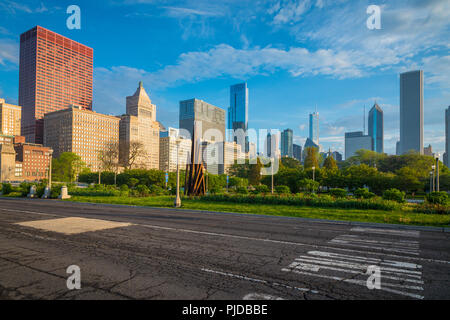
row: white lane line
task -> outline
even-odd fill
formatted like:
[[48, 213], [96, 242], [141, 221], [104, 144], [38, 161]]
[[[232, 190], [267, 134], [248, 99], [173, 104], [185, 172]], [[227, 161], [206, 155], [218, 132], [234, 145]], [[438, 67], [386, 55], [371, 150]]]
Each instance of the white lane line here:
[[[359, 271], [352, 270], [320, 265], [320, 266], [315, 265], [296, 262], [294, 262], [286, 268], [280, 269], [284, 272], [291, 272], [297, 270], [317, 272], [322, 269], [341, 272], [346, 273], [357, 274], [361, 275], [366, 274]], [[403, 282], [409, 282], [423, 285], [425, 283], [421, 280], [420, 275], [417, 279], [417, 276], [409, 276], [411, 278], [392, 277], [394, 276], [386, 275], [383, 271], [383, 279], [389, 279], [398, 281]], [[413, 277], [416, 279], [411, 279]]]
[[344, 236], [339, 236], [333, 239], [356, 242], [360, 242], [364, 244], [390, 245], [395, 246], [400, 248], [411, 249], [418, 248], [419, 246], [419, 242], [417, 241], [410, 242], [396, 241], [395, 242], [389, 241], [374, 240], [364, 239], [358, 237], [343, 235]]
[[[259, 241], [280, 244], [290, 245], [320, 249], [344, 251], [344, 252], [355, 253], [380, 256], [380, 253], [376, 252], [364, 251], [345, 248], [341, 248], [336, 246], [326, 246], [316, 245], [305, 243], [294, 242], [269, 239], [257, 238], [241, 236], [226, 234], [207, 232], [169, 227], [155, 226], [157, 225], [139, 224], [137, 223], [133, 226], [139, 226], [157, 230], [163, 230], [189, 233], [206, 235], [218, 237], [224, 237], [245, 240]], [[395, 254], [383, 253], [383, 255], [395, 258], [407, 259], [427, 262], [434, 263], [450, 264], [450, 261], [417, 257], [412, 257], [397, 255]], [[10, 211], [23, 212], [35, 214], [43, 214], [38, 212], [14, 210], [6, 209], [0, 209], [1, 210]], [[66, 217], [68, 216], [62, 215], [51, 215], [54, 216]]]
[[[369, 264], [363, 265], [365, 264], [352, 263], [340, 261], [324, 259], [319, 260], [318, 258], [310, 259], [306, 256], [302, 256], [299, 258], [294, 259], [297, 261], [311, 263], [315, 263], [319, 265], [327, 265], [355, 269], [366, 271], [369, 265]], [[396, 274], [401, 274], [405, 275], [408, 274], [417, 275], [421, 275], [423, 272], [408, 270], [391, 268], [381, 267], [379, 268], [383, 271], [390, 272]]]
[[[328, 279], [345, 282], [353, 284], [355, 284], [366, 287], [366, 281], [360, 280], [341, 278], [343, 277], [330, 276], [299, 271], [293, 270], [292, 272], [302, 275], [321, 278]], [[397, 288], [406, 288], [410, 286], [393, 285], [391, 284], [389, 285], [382, 283], [380, 290], [393, 293], [410, 297], [418, 299], [424, 299], [424, 296], [419, 295], [403, 291], [387, 288], [386, 286]], [[422, 287], [418, 287], [416, 288], [420, 288]], [[421, 289], [417, 289], [415, 290], [419, 290]]]
[[0, 208], [1, 211], [19, 212], [22, 213], [28, 213], [40, 215], [47, 216], [56, 216], [60, 217], [60, 215], [50, 214], [38, 212], [22, 210], [18, 210], [8, 209]]
[[369, 228], [355, 227], [351, 229], [351, 231], [356, 232], [370, 233], [381, 234], [389, 234], [402, 236], [419, 238], [420, 236], [420, 231], [410, 230], [395, 230], [387, 229]]
[[346, 260], [357, 261], [362, 261], [373, 264], [380, 264], [395, 267], [407, 268], [412, 269], [421, 269], [423, 266], [412, 263], [402, 262], [390, 260], [384, 260], [374, 258], [370, 258], [359, 256], [354, 256], [335, 253], [329, 252], [313, 251], [309, 251], [308, 254], [314, 256], [329, 258], [337, 258]]
[[419, 253], [414, 251], [405, 250], [389, 248], [376, 246], [369, 246], [354, 244], [349, 243], [346, 241], [332, 240], [329, 242], [330, 244], [343, 245], [353, 247], [369, 249], [372, 249], [381, 250], [393, 252], [400, 253], [415, 255], [419, 255]]
[[318, 291], [305, 288], [291, 286], [274, 282], [270, 282], [266, 280], [249, 277], [226, 272], [218, 271], [205, 268], [202, 268], [201, 271], [209, 273], [211, 273], [234, 278], [247, 281], [260, 283], [269, 285], [273, 286], [277, 286], [285, 288], [299, 291], [313, 293], [318, 295]]
[[367, 243], [386, 244], [391, 244], [405, 246], [410, 246], [414, 247], [419, 245], [419, 241], [409, 241], [395, 240], [395, 242], [390, 241], [376, 240], [366, 239], [356, 236], [346, 235], [342, 235], [335, 238], [337, 239], [341, 239], [353, 241], [358, 241]]

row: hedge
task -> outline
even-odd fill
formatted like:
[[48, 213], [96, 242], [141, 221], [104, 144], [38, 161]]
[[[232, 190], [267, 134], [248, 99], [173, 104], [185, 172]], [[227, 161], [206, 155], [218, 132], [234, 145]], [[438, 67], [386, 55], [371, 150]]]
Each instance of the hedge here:
[[252, 195], [248, 196], [242, 195], [208, 195], [201, 197], [193, 198], [194, 200], [201, 201], [223, 202], [247, 204], [287, 205], [290, 206], [303, 206], [329, 208], [358, 209], [366, 209], [391, 211], [401, 209], [402, 207], [398, 202], [383, 200], [378, 198], [372, 199], [364, 199], [360, 200], [354, 199], [334, 199], [329, 196], [324, 196], [318, 197], [317, 195], [299, 196], [279, 196], [269, 195], [265, 196], [259, 195]]

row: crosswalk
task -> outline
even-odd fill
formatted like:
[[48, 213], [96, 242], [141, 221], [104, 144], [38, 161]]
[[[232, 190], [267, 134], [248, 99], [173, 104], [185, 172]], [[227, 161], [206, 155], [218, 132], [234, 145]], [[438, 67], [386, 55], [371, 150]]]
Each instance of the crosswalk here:
[[[381, 285], [379, 290], [402, 296], [418, 299], [424, 299], [423, 291], [422, 266], [411, 262], [411, 257], [418, 256], [420, 252], [420, 247], [417, 238], [421, 236], [419, 231], [399, 230], [388, 230], [372, 228], [358, 228], [350, 229], [350, 234], [339, 235], [328, 242], [337, 249], [342, 247], [353, 249], [345, 252], [340, 251], [334, 252], [330, 246], [324, 251], [310, 251], [298, 257], [288, 266], [282, 269], [283, 272], [291, 272], [298, 275], [307, 276], [354, 284], [365, 287], [365, 290], [369, 290], [367, 283], [369, 276], [367, 272], [370, 266], [375, 266], [380, 269], [381, 279]], [[385, 257], [391, 253], [396, 253], [395, 259]], [[371, 252], [371, 257], [364, 256], [364, 252]], [[402, 255], [406, 261], [401, 260]], [[396, 236], [393, 240], [391, 236]]]

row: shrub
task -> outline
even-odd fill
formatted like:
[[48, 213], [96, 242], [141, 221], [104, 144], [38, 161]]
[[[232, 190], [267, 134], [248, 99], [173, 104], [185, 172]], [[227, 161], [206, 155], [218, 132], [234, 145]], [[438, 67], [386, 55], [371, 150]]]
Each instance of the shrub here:
[[433, 204], [444, 205], [445, 206], [448, 202], [449, 198], [447, 193], [445, 192], [432, 192], [428, 194], [426, 198], [429, 203]]
[[375, 194], [371, 192], [369, 192], [369, 190], [365, 188], [359, 188], [354, 191], [354, 194], [357, 199], [369, 199], [375, 197]]
[[261, 196], [263, 195], [254, 195], [250, 196], [242, 195], [226, 195], [211, 195], [195, 198], [198, 201], [206, 201], [223, 202], [245, 204], [258, 204], [277, 205], [302, 206], [328, 208], [358, 209], [369, 210], [380, 210], [391, 211], [400, 209], [401, 205], [393, 201], [388, 201], [380, 199], [365, 199], [361, 200], [351, 199], [334, 199], [326, 195], [320, 197], [316, 194], [312, 194], [304, 196], [295, 196], [291, 195], [287, 196], [271, 195]]
[[384, 191], [383, 195], [383, 199], [395, 201], [399, 203], [404, 203], [405, 201], [405, 193], [397, 189], [393, 188], [394, 189], [391, 189]]
[[236, 191], [238, 194], [242, 194], [244, 195], [248, 194], [248, 189], [245, 187], [238, 187], [236, 190]]
[[148, 187], [144, 185], [139, 185], [135, 188], [136, 194], [137, 196], [144, 197], [148, 197], [150, 195], [150, 191]]
[[8, 183], [3, 183], [2, 186], [2, 194], [5, 195], [6, 195], [10, 194], [13, 190], [12, 185]]
[[347, 191], [345, 189], [341, 189], [337, 188], [335, 189], [331, 189], [330, 192], [331, 195], [336, 198], [345, 198], [347, 195]]
[[264, 185], [259, 185], [254, 188], [256, 189], [251, 192], [254, 194], [263, 194], [271, 192], [271, 191], [268, 186]]
[[276, 193], [279, 194], [291, 194], [290, 188], [288, 186], [284, 186], [282, 185], [280, 186], [276, 186], [275, 189]]
[[221, 186], [217, 185], [214, 186], [208, 190], [211, 194], [219, 194], [223, 192], [223, 188]]
[[27, 196], [29, 193], [30, 189], [33, 184], [25, 182], [22, 182], [19, 187], [21, 194], [22, 197], [27, 197]]
[[446, 205], [436, 204], [425, 202], [427, 203], [423, 203], [416, 206], [414, 211], [419, 213], [432, 214], [450, 214], [450, 207]]
[[149, 189], [149, 193], [153, 195], [163, 195], [165, 194], [165, 190], [159, 186], [157, 185], [152, 185]]

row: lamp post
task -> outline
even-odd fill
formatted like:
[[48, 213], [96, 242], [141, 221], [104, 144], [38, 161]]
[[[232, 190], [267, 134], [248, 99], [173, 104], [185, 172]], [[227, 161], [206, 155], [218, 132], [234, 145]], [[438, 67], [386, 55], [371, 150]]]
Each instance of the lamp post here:
[[274, 163], [274, 159], [272, 156], [271, 161], [271, 192], [273, 196], [274, 193], [274, 174], [273, 169]]
[[432, 191], [433, 179], [433, 171], [430, 171], [430, 185], [429, 190], [430, 188], [430, 194], [433, 190]]
[[315, 166], [312, 167], [313, 173], [313, 181], [315, 181], [315, 168], [316, 170]]
[[179, 139], [176, 140], [177, 150], [177, 172], [176, 191], [176, 198], [174, 204], [175, 207], [177, 208], [181, 207], [180, 189], [179, 182], [179, 147], [181, 140]]
[[430, 192], [434, 192], [435, 190], [435, 172], [436, 166], [434, 165], [432, 165], [432, 176], [433, 174], [432, 178], [433, 182], [432, 183], [432, 191]]
[[439, 174], [439, 159], [440, 155], [438, 154], [436, 154], [436, 191], [438, 192], [440, 191]]

